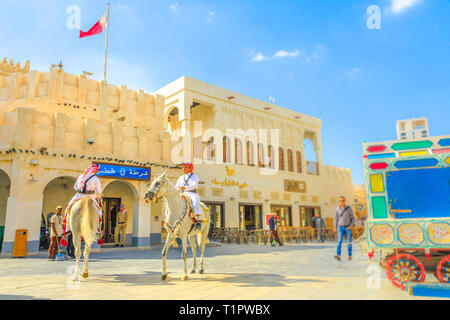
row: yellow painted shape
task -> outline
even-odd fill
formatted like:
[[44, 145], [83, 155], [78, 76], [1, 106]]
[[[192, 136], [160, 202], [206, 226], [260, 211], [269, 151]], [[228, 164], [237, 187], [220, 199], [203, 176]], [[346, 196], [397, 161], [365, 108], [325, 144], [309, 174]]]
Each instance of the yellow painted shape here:
[[375, 175], [370, 175], [371, 191], [374, 192], [384, 192], [384, 189], [383, 178], [382, 174], [373, 174]]
[[449, 157], [445, 159], [445, 163], [449, 164], [450, 166], [450, 157]]
[[427, 155], [429, 154], [428, 151], [424, 150], [420, 151], [416, 151], [404, 152], [400, 152], [400, 156], [403, 157], [412, 156]]

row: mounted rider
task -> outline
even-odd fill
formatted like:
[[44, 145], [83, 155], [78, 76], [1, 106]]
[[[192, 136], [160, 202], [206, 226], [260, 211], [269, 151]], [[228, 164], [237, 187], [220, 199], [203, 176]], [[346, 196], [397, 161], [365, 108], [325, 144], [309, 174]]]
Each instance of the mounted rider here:
[[198, 176], [193, 172], [193, 166], [192, 162], [182, 163], [182, 169], [184, 173], [177, 181], [175, 187], [184, 194], [191, 200], [191, 205], [195, 215], [197, 216], [197, 221], [196, 228], [199, 229], [201, 228], [200, 220], [206, 220], [206, 218], [200, 204], [200, 198], [198, 194], [199, 180]]
[[99, 217], [99, 231], [100, 229], [101, 218], [102, 216], [101, 200], [100, 196], [102, 192], [101, 184], [100, 180], [96, 175], [100, 169], [100, 166], [96, 163], [92, 163], [78, 178], [74, 186], [75, 191], [77, 191], [76, 195], [70, 200], [66, 209], [65, 215], [64, 222], [66, 226], [66, 232], [69, 230], [67, 222], [67, 214], [69, 213], [72, 206], [76, 201], [82, 198], [87, 195], [91, 197], [98, 209]]

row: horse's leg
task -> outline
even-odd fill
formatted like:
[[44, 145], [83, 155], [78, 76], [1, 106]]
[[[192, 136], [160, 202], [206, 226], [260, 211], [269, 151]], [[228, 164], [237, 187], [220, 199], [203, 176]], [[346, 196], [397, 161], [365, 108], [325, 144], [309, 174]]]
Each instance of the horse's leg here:
[[83, 270], [82, 277], [84, 278], [88, 278], [88, 261], [91, 245], [92, 247], [92, 243], [91, 242], [87, 243], [87, 242], [85, 243], [84, 258]]
[[182, 239], [182, 256], [184, 264], [184, 275], [182, 278], [182, 280], [187, 280], [188, 278], [187, 258], [187, 236], [184, 236], [180, 239]]
[[199, 273], [202, 274], [204, 273], [204, 254], [206, 243], [207, 236], [208, 234], [209, 228], [204, 228], [206, 229], [202, 230], [200, 246], [201, 254], [200, 264], [200, 268]]
[[172, 244], [172, 242], [173, 240], [171, 235], [169, 233], [167, 236], [166, 242], [162, 251], [162, 271], [161, 280], [163, 280], [163, 281], [167, 279], [166, 264], [167, 253]]
[[[73, 234], [72, 238], [73, 243], [75, 250], [76, 264], [75, 273], [74, 271], [73, 281], [79, 281], [79, 269], [81, 254], [81, 238], [77, 235]], [[72, 232], [73, 233], [73, 229]]]
[[190, 243], [193, 255], [193, 269], [192, 267], [191, 273], [195, 273], [196, 271], [196, 248], [195, 235], [191, 235], [193, 236], [189, 236], [189, 243]]

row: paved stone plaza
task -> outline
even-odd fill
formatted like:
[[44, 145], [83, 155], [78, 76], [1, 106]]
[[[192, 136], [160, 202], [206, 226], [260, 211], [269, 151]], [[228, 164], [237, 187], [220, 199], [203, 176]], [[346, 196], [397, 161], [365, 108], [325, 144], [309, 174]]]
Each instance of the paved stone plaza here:
[[[161, 282], [161, 248], [157, 247], [147, 250], [136, 251], [131, 248], [111, 249], [106, 252], [92, 253], [90, 257], [89, 279], [74, 284], [69, 274], [75, 263], [71, 261], [57, 262], [48, 262], [44, 251], [38, 256], [26, 258], [0, 258], [0, 299], [190, 299], [325, 299], [417, 299], [391, 285], [381, 269], [381, 284], [379, 289], [368, 289], [367, 282], [370, 275], [367, 271], [371, 265], [377, 266], [377, 262], [368, 262], [367, 257], [360, 254], [358, 246], [354, 246], [354, 261], [347, 261], [344, 253], [342, 262], [334, 261], [335, 243], [323, 244], [289, 244], [283, 247], [272, 248], [268, 245], [227, 245], [206, 247], [205, 274], [193, 274], [188, 281], [181, 281], [183, 263], [181, 257], [181, 248], [170, 248], [167, 265], [169, 274], [168, 282]], [[436, 281], [431, 274], [427, 274], [427, 281]], [[192, 265], [192, 259], [189, 259], [189, 269]], [[193, 256], [189, 248], [188, 255]]]

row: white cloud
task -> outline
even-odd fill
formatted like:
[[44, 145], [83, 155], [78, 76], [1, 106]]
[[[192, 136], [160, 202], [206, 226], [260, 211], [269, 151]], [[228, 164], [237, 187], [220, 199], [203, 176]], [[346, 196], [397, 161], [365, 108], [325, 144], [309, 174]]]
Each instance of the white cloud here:
[[179, 8], [179, 4], [177, 1], [175, 4], [171, 4], [169, 7], [170, 10], [175, 13], [178, 12]]
[[260, 52], [258, 52], [251, 60], [255, 62], [258, 62], [266, 60], [278, 59], [282, 58], [291, 57], [296, 57], [302, 52], [298, 50], [297, 50], [290, 52], [283, 50], [278, 50], [273, 56], [267, 57], [269, 56], [265, 56]]
[[212, 22], [214, 18], [215, 14], [215, 11], [210, 11], [207, 16], [207, 20], [208, 22]]
[[390, 0], [391, 3], [387, 10], [390, 13], [392, 13], [396, 15], [400, 14], [406, 10], [414, 6], [421, 4], [424, 0]]
[[359, 68], [353, 68], [353, 69], [349, 71], [346, 73], [347, 77], [351, 79], [355, 78], [356, 75], [361, 72], [361, 69]]

